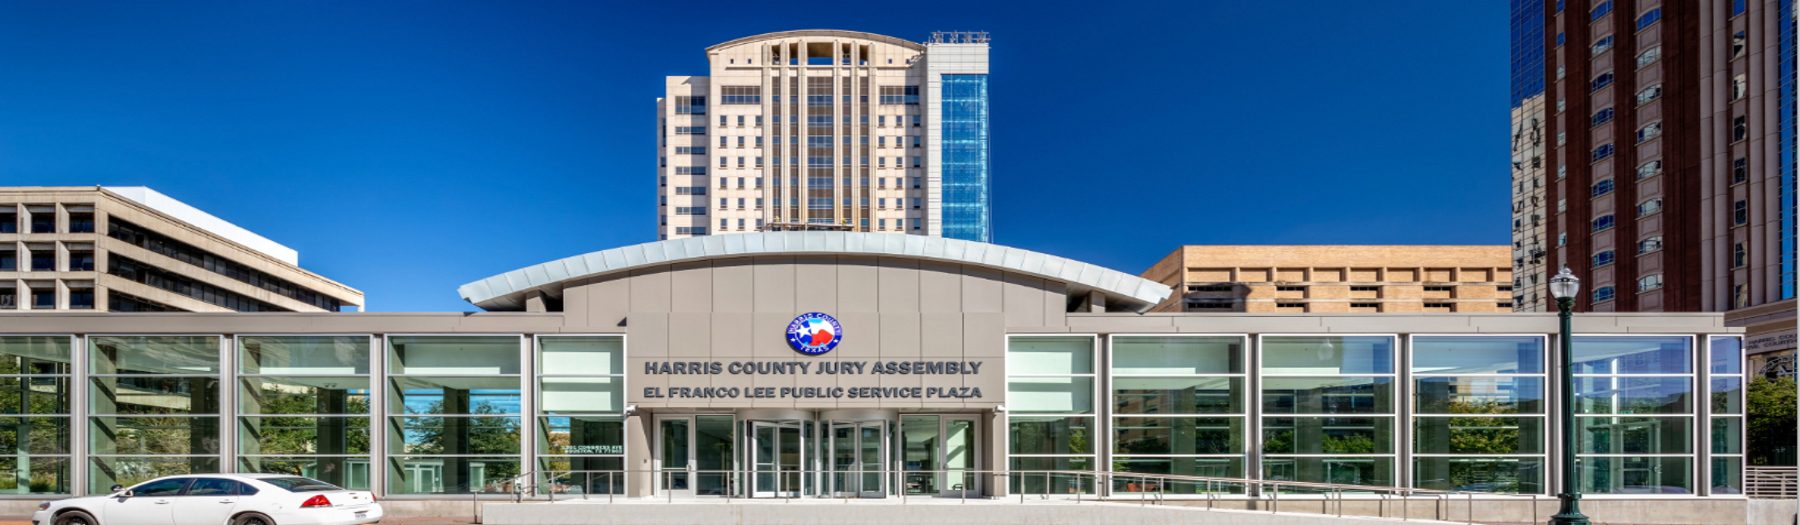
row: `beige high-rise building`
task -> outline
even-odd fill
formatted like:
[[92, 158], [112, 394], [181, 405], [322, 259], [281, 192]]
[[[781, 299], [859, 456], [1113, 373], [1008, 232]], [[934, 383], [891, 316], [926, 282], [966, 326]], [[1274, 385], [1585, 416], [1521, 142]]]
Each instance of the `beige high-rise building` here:
[[145, 187], [0, 187], [0, 314], [30, 310], [232, 312], [336, 312], [353, 306], [359, 312], [365, 303], [362, 292], [299, 268], [296, 251]]
[[988, 37], [986, 33], [937, 33], [925, 44], [876, 34], [833, 30], [771, 32], [707, 47], [710, 76], [667, 76], [665, 97], [658, 100], [659, 239], [784, 230], [830, 230], [921, 235], [990, 242], [992, 233], [988, 112]]
[[1168, 285], [1177, 292], [1152, 310], [1163, 312], [1512, 312], [1512, 271], [1508, 246], [1363, 246], [1327, 245], [1319, 246], [1182, 246], [1141, 274], [1143, 278]]

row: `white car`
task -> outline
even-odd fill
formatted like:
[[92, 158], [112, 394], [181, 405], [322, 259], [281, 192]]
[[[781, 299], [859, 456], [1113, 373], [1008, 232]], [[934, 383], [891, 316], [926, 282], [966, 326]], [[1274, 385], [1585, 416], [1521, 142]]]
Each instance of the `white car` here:
[[127, 489], [117, 486], [111, 495], [65, 499], [42, 504], [32, 518], [33, 525], [355, 525], [378, 522], [384, 515], [372, 492], [348, 490], [309, 478], [278, 474], [207, 474], [164, 477], [141, 483]]

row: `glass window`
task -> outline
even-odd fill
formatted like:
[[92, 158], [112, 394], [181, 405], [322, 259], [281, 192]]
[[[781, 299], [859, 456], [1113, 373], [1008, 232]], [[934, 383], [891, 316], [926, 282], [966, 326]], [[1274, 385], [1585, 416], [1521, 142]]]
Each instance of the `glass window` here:
[[1543, 372], [1544, 360], [1544, 338], [1537, 336], [1494, 336], [1474, 337], [1448, 336], [1419, 336], [1412, 339], [1412, 371], [1416, 374], [1484, 374], [1493, 373], [1506, 374], [1517, 373], [1538, 374]]
[[1466, 492], [1480, 492], [1534, 494], [1546, 494], [1547, 488], [1544, 482], [1547, 472], [1543, 459], [1534, 457], [1477, 457], [1438, 456], [1434, 457], [1415, 457], [1413, 477], [1415, 487]]
[[217, 374], [219, 370], [219, 338], [214, 336], [105, 336], [90, 338], [90, 357], [92, 374]]
[[1574, 338], [1574, 369], [1576, 374], [1691, 374], [1692, 340], [1688, 336], [1654, 337], [1579, 336]]
[[1576, 418], [1578, 476], [1583, 491], [1611, 494], [1691, 494], [1695, 477], [1689, 465], [1693, 460], [1695, 412], [1692, 338], [1681, 336], [1636, 337], [1615, 336], [1582, 336], [1574, 339], [1576, 413], [1594, 415]]
[[1009, 427], [1009, 454], [1048, 455], [1093, 454], [1092, 440], [1096, 437], [1092, 434], [1093, 417], [1024, 417], [1012, 416], [1007, 418]]
[[[1395, 448], [1394, 339], [1386, 336], [1274, 336], [1262, 338], [1262, 427], [1263, 475], [1269, 480], [1393, 485]], [[1294, 457], [1330, 453], [1334, 458]]]
[[1262, 392], [1263, 411], [1268, 414], [1384, 414], [1393, 412], [1393, 378], [1380, 376], [1345, 376], [1341, 377], [1264, 377]]
[[[1070, 468], [1093, 469], [1099, 436], [1096, 432], [1093, 399], [1096, 379], [1094, 375], [1094, 349], [1098, 339], [1091, 336], [1016, 336], [1008, 338], [1008, 406], [1007, 427], [1009, 464], [1019, 471]], [[1091, 480], [1082, 488], [1072, 476], [1063, 483], [1053, 480], [1047, 486], [1042, 479], [1031, 481], [1029, 473], [1015, 473], [1009, 477], [1014, 490], [1042, 493], [1092, 490]]]
[[1011, 377], [1008, 381], [1007, 397], [1009, 410], [1018, 413], [1068, 413], [1093, 414], [1093, 395], [1094, 381], [1092, 377]]
[[1114, 417], [1112, 430], [1113, 454], [1185, 455], [1204, 454], [1226, 455], [1241, 454], [1244, 449], [1242, 441], [1244, 417], [1210, 418], [1184, 417], [1134, 417]]
[[239, 355], [239, 369], [241, 374], [268, 374], [272, 375], [319, 374], [354, 375], [368, 374], [370, 369], [370, 344], [368, 336], [242, 336], [238, 337]]
[[220, 338], [215, 336], [97, 336], [89, 338], [90, 355], [89, 403], [90, 491], [105, 493], [104, 489], [115, 483], [126, 485], [166, 475], [218, 472], [220, 448]]
[[1393, 372], [1393, 338], [1385, 336], [1348, 336], [1328, 337], [1306, 336], [1267, 337], [1262, 341], [1263, 374], [1356, 374]]
[[1093, 355], [1094, 339], [1090, 337], [1009, 337], [1008, 356], [1009, 375], [1039, 375], [1092, 374], [1094, 363]]
[[387, 452], [396, 455], [387, 459], [386, 475], [390, 494], [465, 494], [489, 484], [519, 475], [522, 467], [523, 381], [521, 374], [521, 338], [517, 336], [391, 336], [387, 338], [387, 357], [392, 375], [387, 379], [388, 399]]
[[1113, 381], [1113, 412], [1122, 414], [1244, 414], [1244, 379], [1237, 377], [1115, 377]]
[[1244, 339], [1236, 337], [1122, 337], [1115, 337], [1112, 342], [1113, 374], [1173, 375], [1220, 374], [1243, 374], [1242, 349]]
[[1415, 376], [1415, 412], [1426, 414], [1544, 414], [1544, 379], [1536, 376]]
[[371, 489], [370, 466], [373, 460], [370, 362], [372, 358], [370, 337], [360, 336], [242, 336], [238, 338], [239, 370], [238, 387], [238, 467], [241, 471], [304, 476], [358, 490]]
[[1713, 494], [1743, 494], [1744, 430], [1745, 377], [1743, 373], [1743, 340], [1738, 337], [1709, 337], [1707, 347], [1710, 376], [1710, 424], [1706, 425], [1711, 459], [1706, 466]]

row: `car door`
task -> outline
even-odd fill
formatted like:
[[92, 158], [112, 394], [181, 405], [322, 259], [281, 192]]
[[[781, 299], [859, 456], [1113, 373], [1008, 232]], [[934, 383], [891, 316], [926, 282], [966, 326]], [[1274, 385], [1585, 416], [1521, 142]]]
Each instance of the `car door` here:
[[107, 525], [174, 525], [173, 501], [179, 497], [182, 490], [194, 478], [171, 478], [150, 481], [132, 488], [133, 495], [129, 497], [116, 496], [108, 498], [102, 506], [102, 515], [98, 518]]
[[177, 516], [182, 524], [205, 525], [224, 525], [230, 517], [239, 500], [237, 481], [223, 478], [196, 478], [179, 497], [173, 498], [173, 516]]

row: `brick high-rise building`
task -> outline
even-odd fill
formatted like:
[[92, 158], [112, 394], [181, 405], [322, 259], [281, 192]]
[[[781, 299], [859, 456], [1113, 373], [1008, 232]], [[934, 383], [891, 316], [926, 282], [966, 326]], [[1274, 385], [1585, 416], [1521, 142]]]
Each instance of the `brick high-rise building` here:
[[[1514, 128], [1534, 118], [1519, 111], [1534, 94], [1519, 89], [1518, 77], [1542, 74], [1544, 119], [1544, 268], [1570, 267], [1584, 283], [1577, 311], [1743, 311], [1734, 318], [1751, 327], [1751, 337], [1794, 331], [1795, 22], [1793, 0], [1710, 0], [1690, 2], [1647, 0], [1514, 0]], [[1543, 60], [1529, 60], [1533, 43], [1519, 41], [1541, 25]], [[1527, 280], [1542, 273], [1515, 256], [1515, 273]], [[1546, 304], [1543, 288], [1528, 288], [1540, 296], [1528, 304]]]
[[992, 241], [990, 140], [988, 122], [988, 37], [986, 33], [935, 33], [927, 44], [867, 33], [807, 29], [752, 36], [708, 47], [710, 76], [668, 76], [665, 97], [658, 100], [659, 239], [765, 231], [819, 229], [935, 236], [985, 242]]

